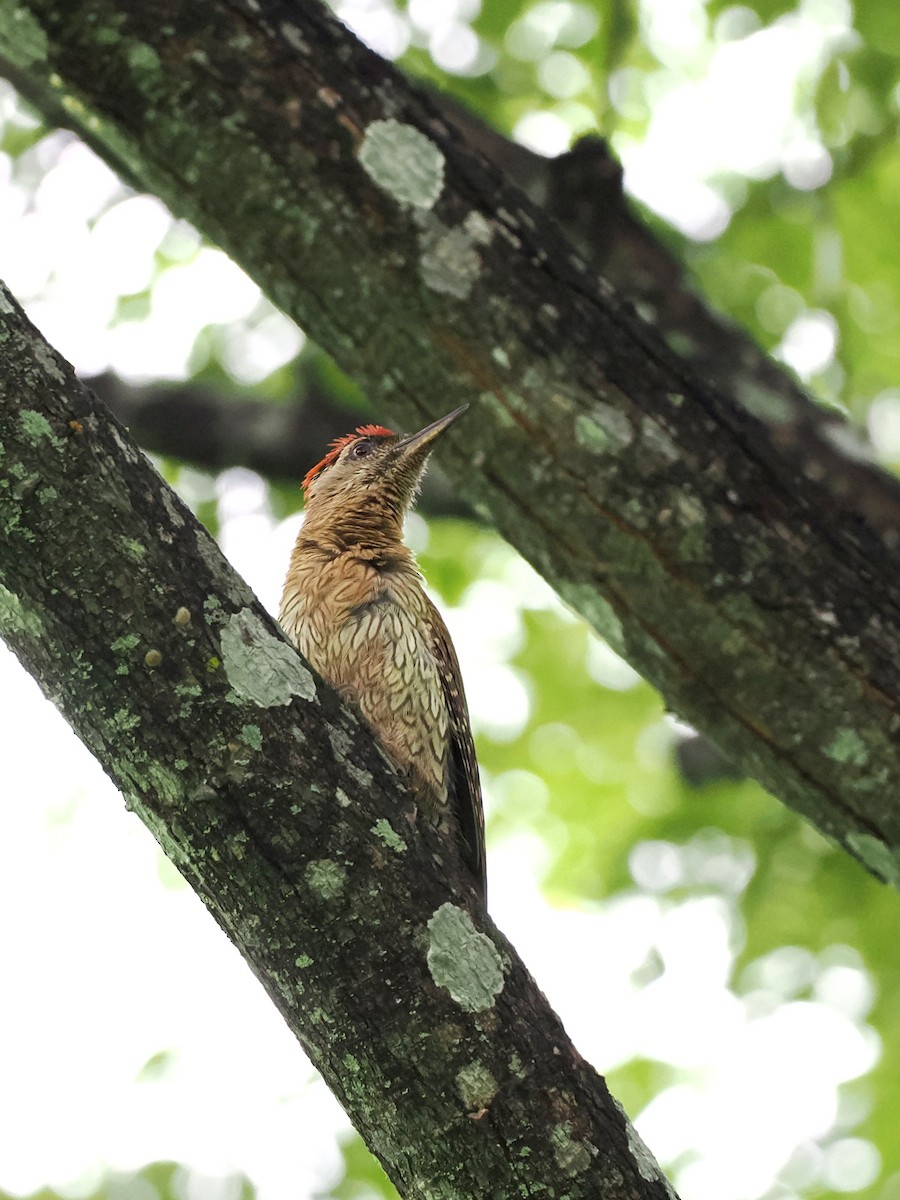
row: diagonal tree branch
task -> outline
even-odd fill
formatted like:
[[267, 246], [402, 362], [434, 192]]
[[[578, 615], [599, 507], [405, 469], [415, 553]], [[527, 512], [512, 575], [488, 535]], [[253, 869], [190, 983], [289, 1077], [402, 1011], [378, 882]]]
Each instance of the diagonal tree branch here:
[[0, 497], [0, 633], [74, 727], [252, 966], [289, 1024], [405, 1197], [453, 1195], [499, 1200], [529, 1194], [621, 1200], [672, 1196], [655, 1163], [596, 1072], [579, 1056], [522, 963], [482, 910], [440, 834], [417, 826], [411, 799], [365, 729], [305, 666], [205, 532], [115, 422], [32, 327], [0, 285], [0, 315], [3, 484]]
[[480, 444], [447, 458], [466, 496], [661, 690], [671, 706], [713, 736], [724, 751], [887, 880], [900, 882], [900, 814], [887, 783], [900, 776], [900, 609], [895, 556], [900, 520], [900, 488], [844, 447], [844, 429], [824, 423], [801, 393], [739, 371], [726, 394], [697, 369], [702, 353], [679, 357], [585, 265], [554, 226], [464, 145], [431, 103], [353, 38], [314, 0], [207, 0], [187, 8], [168, 0], [148, 9], [132, 0], [22, 0], [7, 55], [32, 76], [61, 81], [83, 123], [140, 180], [223, 245], [393, 416], [411, 425], [466, 400], [474, 403]]

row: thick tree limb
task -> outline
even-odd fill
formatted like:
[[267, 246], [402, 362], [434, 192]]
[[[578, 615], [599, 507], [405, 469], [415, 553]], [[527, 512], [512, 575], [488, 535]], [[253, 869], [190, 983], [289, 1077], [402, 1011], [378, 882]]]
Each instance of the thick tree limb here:
[[30, 325], [0, 286], [0, 403], [3, 415], [0, 508], [0, 632], [91, 749], [248, 961], [404, 1197], [462, 1196], [495, 1200], [531, 1195], [617, 1200], [673, 1194], [596, 1071], [582, 1060], [512, 948], [492, 925], [438, 833], [417, 825], [411, 798], [368, 734], [302, 662], [202, 528], [114, 421]]
[[229, 250], [385, 408], [410, 426], [466, 400], [474, 402], [479, 446], [448, 457], [465, 493], [662, 692], [672, 707], [712, 735], [725, 752], [888, 880], [900, 882], [900, 818], [893, 785], [900, 776], [900, 607], [894, 553], [900, 527], [900, 492], [894, 482], [842, 450], [842, 429], [826, 428], [805, 398], [749, 375], [726, 395], [712, 388], [689, 356], [679, 358], [587, 269], [550, 223], [466, 149], [429, 103], [310, 0], [212, 0], [186, 8], [172, 0], [148, 8], [131, 0], [22, 0], [8, 54], [32, 75], [61, 80], [84, 120], [132, 173]]

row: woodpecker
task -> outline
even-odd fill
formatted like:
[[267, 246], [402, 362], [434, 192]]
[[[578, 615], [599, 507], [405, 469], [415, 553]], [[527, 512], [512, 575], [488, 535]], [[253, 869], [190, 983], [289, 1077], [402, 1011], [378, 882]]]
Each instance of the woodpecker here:
[[483, 902], [486, 898], [484, 824], [479, 775], [459, 665], [445, 622], [424, 591], [423, 580], [413, 554], [403, 541], [403, 520], [415, 498], [430, 455], [439, 437], [466, 408], [462, 407], [411, 435], [401, 436], [377, 424], [366, 424], [332, 442], [324, 458], [308, 472], [302, 484], [306, 500], [304, 521], [293, 549], [279, 612], [280, 625], [314, 669], [364, 718], [416, 797], [418, 812], [452, 838]]

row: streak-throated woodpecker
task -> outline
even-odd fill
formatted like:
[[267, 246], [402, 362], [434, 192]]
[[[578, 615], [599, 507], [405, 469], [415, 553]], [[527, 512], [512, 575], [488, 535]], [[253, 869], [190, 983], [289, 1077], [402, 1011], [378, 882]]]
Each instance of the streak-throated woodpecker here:
[[444, 621], [426, 594], [413, 554], [403, 542], [403, 519], [413, 501], [430, 454], [438, 438], [464, 410], [458, 409], [415, 434], [401, 436], [379, 425], [365, 425], [336, 441], [303, 481], [306, 500], [304, 520], [291, 557], [278, 618], [284, 630], [312, 666], [365, 719], [415, 795], [419, 812], [453, 839], [484, 901], [486, 894], [484, 826], [479, 776], [459, 665]]

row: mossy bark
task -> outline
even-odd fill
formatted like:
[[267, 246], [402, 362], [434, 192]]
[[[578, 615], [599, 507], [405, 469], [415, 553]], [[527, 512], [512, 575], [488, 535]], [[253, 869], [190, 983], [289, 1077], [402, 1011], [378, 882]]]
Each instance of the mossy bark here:
[[4, 0], [2, 22], [8, 57], [112, 159], [219, 242], [365, 387], [383, 410], [411, 428], [467, 400], [473, 407], [466, 444], [458, 438], [444, 460], [465, 494], [664, 695], [671, 708], [706, 731], [736, 761], [887, 881], [900, 883], [900, 713], [900, 584], [896, 567], [900, 512], [898, 485], [861, 460], [840, 425], [824, 423], [807, 400], [774, 369], [723, 372], [711, 387], [702, 346], [680, 331], [681, 356], [589, 269], [556, 228], [470, 150], [439, 111], [310, 0], [209, 0], [189, 6], [167, 0], [149, 7], [132, 0]]
[[520, 960], [483, 911], [451, 849], [429, 825], [417, 825], [413, 800], [368, 733], [304, 664], [202, 528], [118, 425], [39, 336], [0, 285], [0, 633], [99, 760], [249, 963], [405, 1198], [602, 1197], [612, 1200], [672, 1194], [652, 1159], [597, 1073], [580, 1057]]

